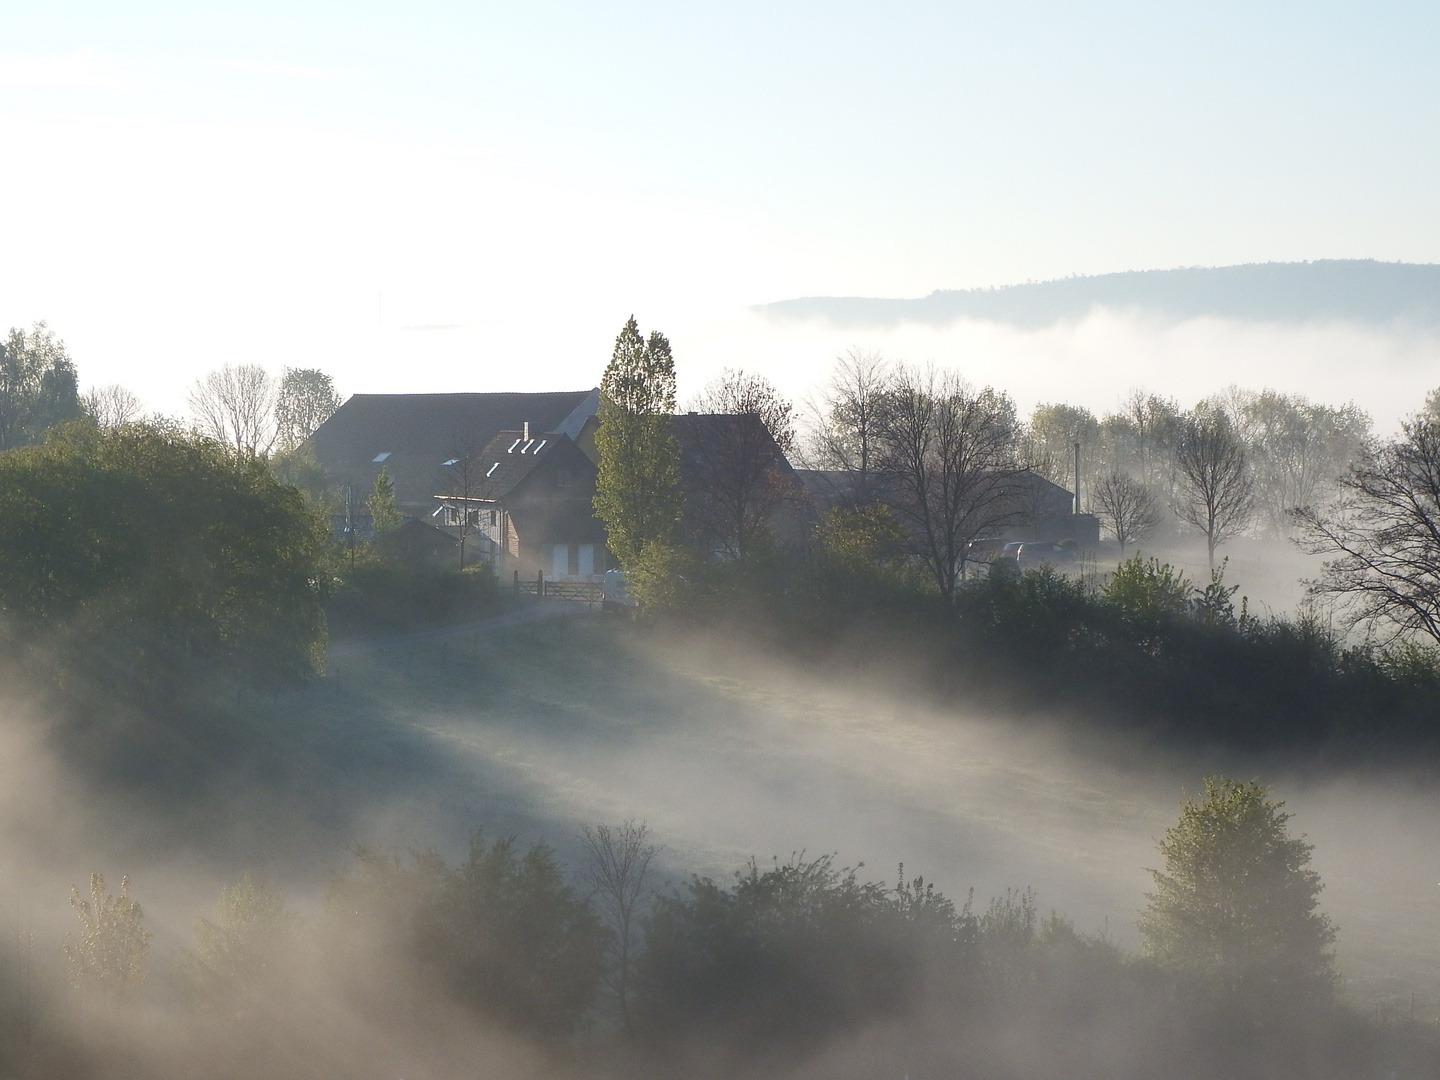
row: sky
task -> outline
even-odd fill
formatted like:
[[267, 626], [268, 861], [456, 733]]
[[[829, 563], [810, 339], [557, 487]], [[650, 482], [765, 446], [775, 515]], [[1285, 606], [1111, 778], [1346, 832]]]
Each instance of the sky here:
[[1011, 390], [1023, 406], [1060, 397], [1103, 410], [1137, 384], [1190, 400], [1235, 380], [1364, 404], [1383, 425], [1440, 382], [1437, 342], [1348, 327], [1149, 326], [1106, 315], [1032, 334], [982, 324], [867, 332], [773, 325], [750, 307], [802, 295], [898, 296], [1118, 270], [1331, 258], [1440, 262], [1440, 71], [1430, 47], [1440, 36], [1440, 7], [1415, 3], [974, 3], [798, 4], [180, 3], [0, 3], [0, 193], [7, 258], [0, 260], [0, 323], [46, 321], [68, 342], [85, 384], [123, 382], [157, 410], [179, 413], [192, 380], [223, 363], [321, 367], [349, 392], [581, 388], [595, 384], [626, 316], [672, 337], [685, 397], [726, 366], [761, 371], [797, 398], [809, 392], [838, 352], [851, 345], [950, 367]]

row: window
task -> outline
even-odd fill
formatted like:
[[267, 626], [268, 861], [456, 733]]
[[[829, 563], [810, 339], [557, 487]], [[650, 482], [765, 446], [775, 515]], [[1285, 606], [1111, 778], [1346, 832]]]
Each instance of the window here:
[[383, 463], [390, 457], [392, 452], [381, 452], [372, 459], [372, 463]]
[[489, 511], [489, 525], [494, 526], [498, 524], [498, 512], [493, 509]]
[[476, 526], [480, 525], [480, 519], [481, 511], [477, 510], [468, 510], [467, 520], [469, 525]]

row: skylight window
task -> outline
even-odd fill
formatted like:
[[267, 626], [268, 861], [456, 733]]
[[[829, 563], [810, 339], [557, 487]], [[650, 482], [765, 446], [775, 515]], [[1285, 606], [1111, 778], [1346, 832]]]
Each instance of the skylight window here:
[[460, 459], [456, 458], [452, 458], [442, 463], [442, 467], [447, 467], [452, 466], [458, 464]]
[[381, 463], [386, 461], [390, 457], [392, 452], [381, 452], [375, 456], [372, 460], [373, 463]]

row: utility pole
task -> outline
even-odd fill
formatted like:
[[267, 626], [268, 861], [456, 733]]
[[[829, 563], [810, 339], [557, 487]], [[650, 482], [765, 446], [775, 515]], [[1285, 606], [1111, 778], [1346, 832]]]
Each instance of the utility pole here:
[[1074, 514], [1078, 516], [1081, 512], [1080, 464], [1081, 443], [1077, 440], [1074, 444], [1075, 467], [1074, 476]]

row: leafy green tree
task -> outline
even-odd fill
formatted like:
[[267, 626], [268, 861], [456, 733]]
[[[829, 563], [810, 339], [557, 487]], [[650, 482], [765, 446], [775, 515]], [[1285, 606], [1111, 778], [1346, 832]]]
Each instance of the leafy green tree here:
[[0, 612], [17, 648], [67, 642], [93, 675], [110, 675], [136, 689], [162, 688], [183, 665], [219, 666], [265, 685], [291, 684], [313, 673], [322, 659], [326, 628], [320, 604], [329, 544], [329, 528], [307, 505], [299, 490], [279, 483], [259, 459], [234, 455], [210, 441], [158, 423], [139, 423], [108, 430], [78, 421], [51, 433], [43, 444], [0, 454]]
[[255, 883], [247, 873], [240, 882], [223, 888], [213, 918], [201, 916], [195, 924], [193, 949], [183, 951], [191, 973], [203, 992], [239, 992], [260, 989], [275, 977], [277, 969], [293, 947], [299, 922], [298, 917], [288, 909], [280, 892], [265, 882]]
[[143, 910], [130, 895], [131, 882], [128, 876], [122, 877], [119, 895], [109, 893], [103, 874], [91, 874], [88, 900], [77, 887], [72, 886], [70, 904], [83, 926], [79, 938], [67, 933], [63, 945], [71, 980], [78, 988], [97, 989], [110, 994], [125, 994], [137, 988], [144, 981], [151, 934], [143, 928]]
[[1309, 865], [1313, 846], [1289, 835], [1287, 824], [1291, 817], [1260, 783], [1206, 777], [1201, 798], [1186, 797], [1178, 821], [1157, 845], [1166, 863], [1163, 870], [1148, 870], [1156, 885], [1138, 922], [1144, 953], [1164, 968], [1197, 978], [1218, 1001], [1257, 1008], [1276, 1003], [1308, 1001], [1330, 994], [1334, 978], [1332, 947], [1337, 932], [1327, 916], [1317, 911], [1322, 882]]
[[1102, 585], [1101, 595], [1106, 602], [1134, 619], [1149, 623], [1186, 613], [1189, 609], [1193, 586], [1183, 573], [1166, 563], [1137, 554], [1118, 565], [1115, 571]]
[[707, 878], [693, 877], [682, 890], [658, 898], [646, 923], [646, 945], [637, 967], [637, 1024], [642, 1033], [659, 1042], [692, 1038], [731, 1038], [744, 1054], [810, 1046], [828, 1034], [871, 1019], [900, 1012], [921, 991], [925, 958], [939, 956], [956, 938], [953, 906], [918, 879], [896, 893], [879, 883], [860, 881], [853, 870], [837, 868], [827, 855], [817, 859], [794, 857], [762, 871], [753, 860], [728, 889]]
[[477, 1008], [505, 1019], [521, 1029], [556, 1035], [573, 1029], [595, 998], [604, 973], [609, 934], [587, 901], [575, 893], [547, 845], [535, 844], [520, 856], [512, 839], [488, 844], [478, 831], [471, 839], [469, 859], [454, 871], [443, 891], [430, 942], [433, 960], [441, 965], [453, 994]]
[[306, 439], [339, 408], [342, 403], [331, 376], [318, 369], [302, 369], [286, 368], [281, 378], [274, 405], [274, 415], [278, 447], [283, 451], [291, 450]]
[[82, 415], [76, 371], [63, 342], [42, 322], [38, 322], [28, 331], [11, 327], [7, 339], [0, 346], [0, 451], [37, 442], [50, 427]]
[[1302, 396], [1267, 390], [1258, 393], [1233, 387], [1221, 396], [1245, 444], [1254, 487], [1254, 501], [1260, 525], [1272, 536], [1288, 538], [1295, 528], [1295, 508], [1323, 506], [1337, 493], [1340, 481], [1370, 441], [1371, 418], [1352, 403], [1336, 408], [1313, 403]]
[[521, 855], [510, 839], [489, 844], [476, 832], [466, 862], [452, 870], [435, 851], [411, 851], [408, 858], [365, 849], [358, 851], [356, 872], [333, 880], [326, 901], [336, 940], [368, 952], [359, 970], [372, 972], [378, 963], [388, 971], [386, 996], [430, 994], [437, 991], [483, 1015], [544, 1036], [571, 1031], [595, 999], [603, 973], [609, 936], [587, 901], [574, 892], [547, 846], [537, 843]]
[[366, 499], [371, 516], [373, 536], [378, 539], [392, 533], [399, 528], [402, 522], [402, 517], [397, 507], [394, 494], [394, 483], [388, 476], [387, 468], [383, 466], [375, 481], [374, 490]]
[[1080, 443], [1082, 476], [1089, 482], [1100, 454], [1101, 438], [1100, 424], [1089, 409], [1070, 405], [1041, 403], [1033, 410], [1025, 432], [1024, 449], [1028, 464], [1040, 475], [1074, 492], [1076, 488], [1074, 446]]
[[644, 341], [632, 315], [617, 338], [612, 355], [601, 381], [601, 396], [596, 443], [599, 459], [595, 511], [607, 527], [609, 548], [625, 570], [639, 563], [647, 547], [672, 547], [684, 504], [679, 484], [679, 449], [671, 428], [676, 398], [675, 368], [668, 339], [655, 331]]
[[909, 537], [904, 526], [886, 505], [878, 503], [832, 507], [824, 513], [815, 528], [813, 537], [818, 554], [825, 565], [851, 578], [874, 580], [885, 576], [887, 570], [902, 558]]

